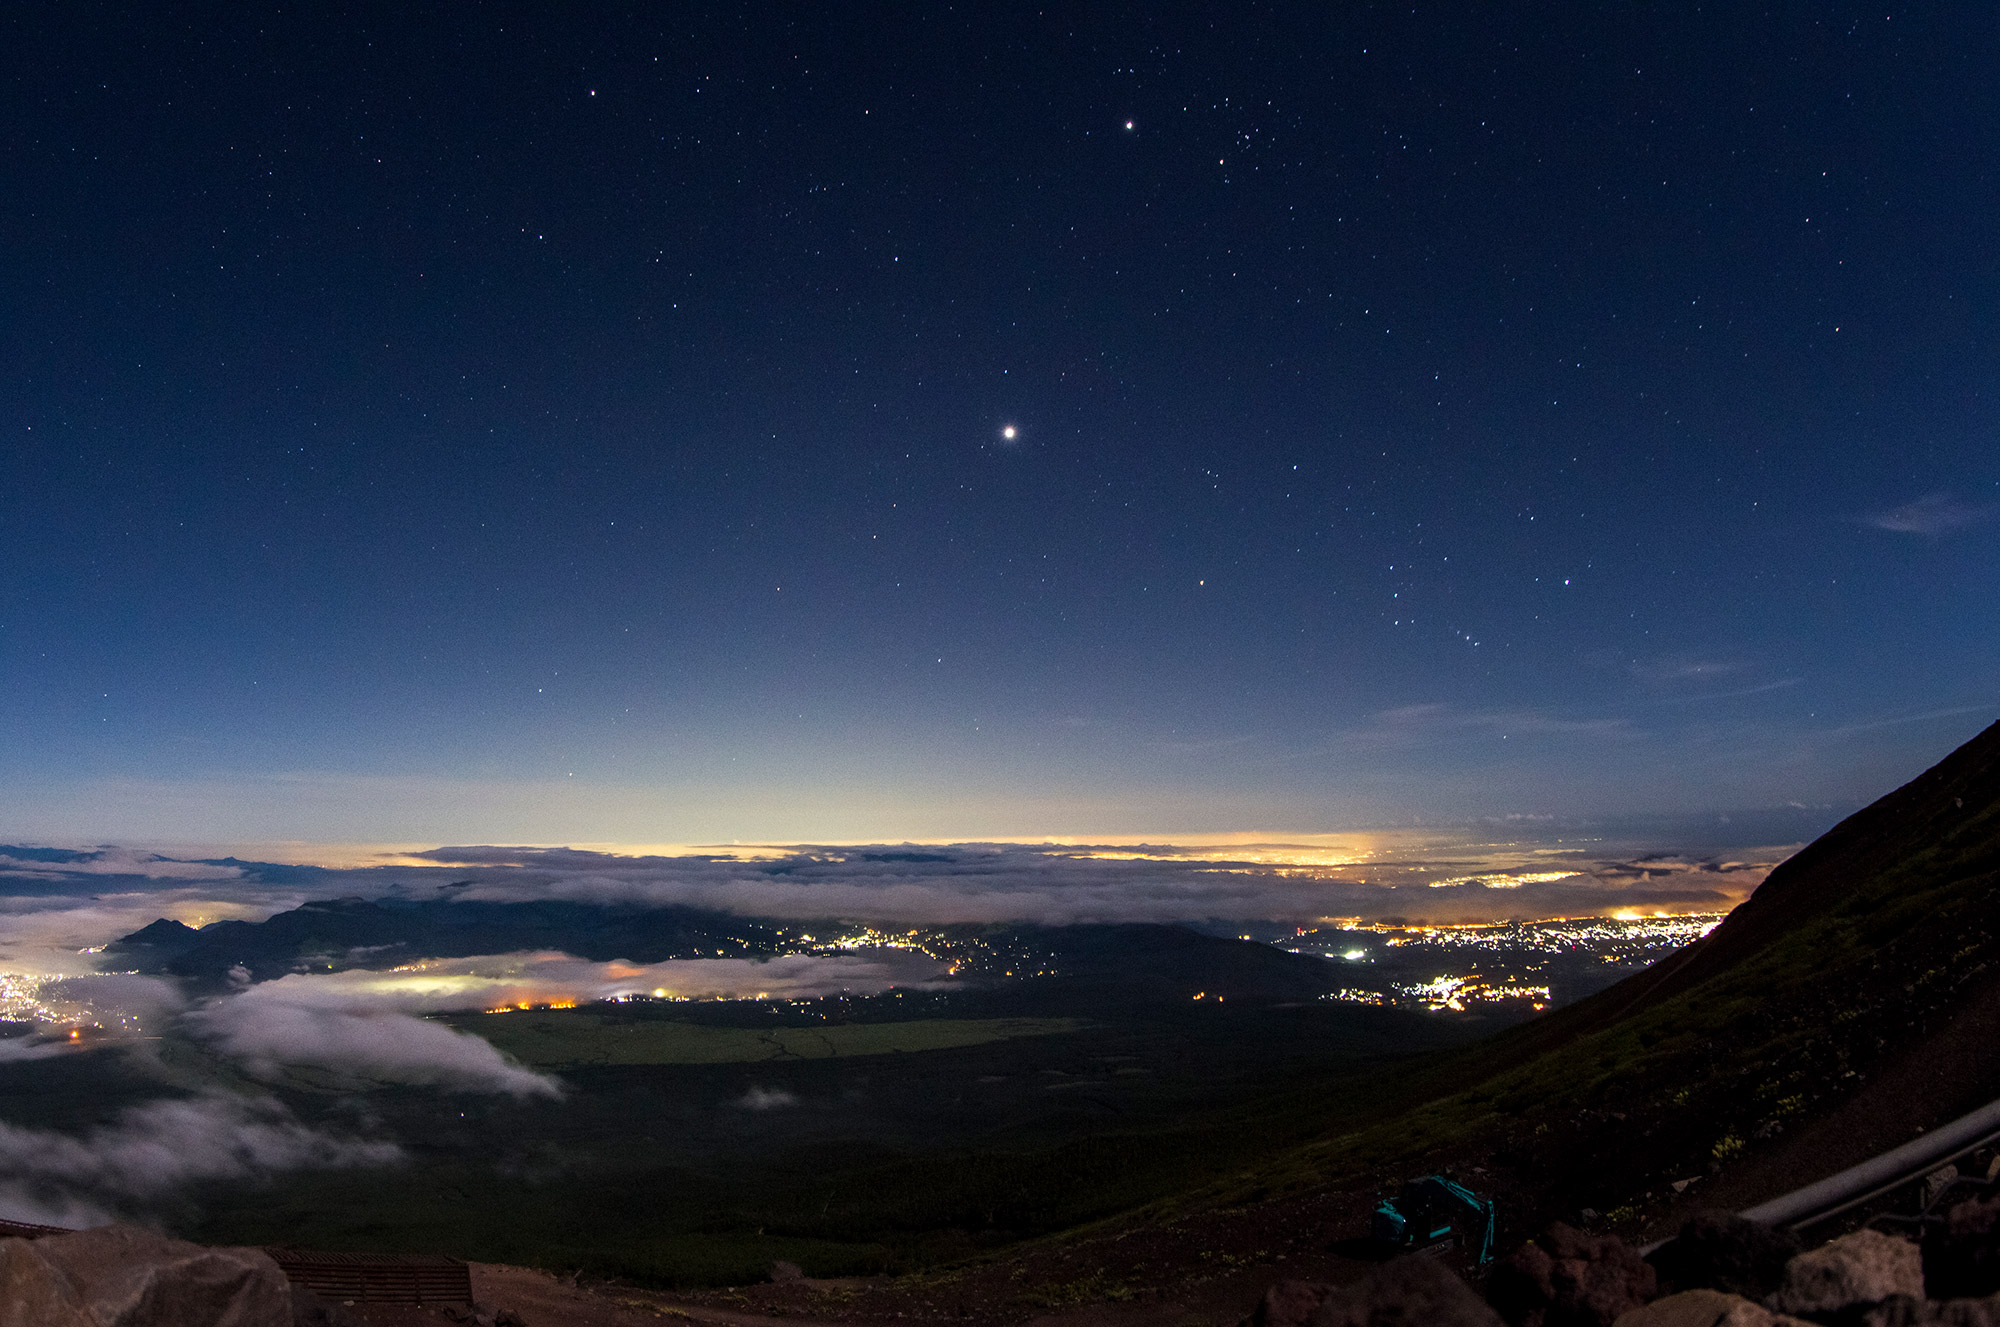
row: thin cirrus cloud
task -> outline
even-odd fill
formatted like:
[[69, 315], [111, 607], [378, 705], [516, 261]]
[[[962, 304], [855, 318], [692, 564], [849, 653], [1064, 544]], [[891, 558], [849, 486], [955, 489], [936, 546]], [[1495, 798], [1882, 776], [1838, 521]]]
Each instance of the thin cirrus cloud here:
[[1674, 654], [1631, 662], [1628, 667], [1632, 676], [1640, 682], [1656, 686], [1700, 685], [1713, 682], [1742, 672], [1743, 665], [1731, 659], [1689, 654]]
[[1535, 708], [1470, 709], [1439, 703], [1418, 703], [1376, 712], [1367, 723], [1343, 735], [1357, 745], [1390, 745], [1441, 740], [1471, 733], [1501, 733], [1528, 736], [1568, 736], [1588, 738], [1624, 739], [1638, 735], [1629, 720], [1621, 717], [1578, 717]]
[[1885, 511], [1872, 514], [1864, 518], [1864, 524], [1886, 531], [1936, 538], [2000, 515], [2000, 505], [1970, 503], [1949, 492], [1940, 491], [1929, 494]]

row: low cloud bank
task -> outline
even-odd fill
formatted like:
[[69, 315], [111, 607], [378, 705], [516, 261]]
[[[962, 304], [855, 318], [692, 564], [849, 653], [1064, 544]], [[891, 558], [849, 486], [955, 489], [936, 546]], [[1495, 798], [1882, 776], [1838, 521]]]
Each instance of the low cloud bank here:
[[142, 1209], [197, 1182], [264, 1179], [286, 1171], [390, 1165], [402, 1160], [402, 1151], [392, 1144], [338, 1137], [301, 1124], [275, 1103], [219, 1094], [186, 1099], [155, 1101], [128, 1109], [113, 1123], [76, 1135], [0, 1124], [0, 1217], [74, 1227], [98, 1224]]
[[[422, 855], [453, 864], [453, 897], [501, 902], [546, 898], [639, 906], [685, 905], [756, 917], [801, 920], [835, 917], [914, 925], [972, 922], [1168, 922], [1218, 919], [1287, 921], [1414, 916], [1440, 921], [1474, 921], [1602, 915], [1621, 910], [1688, 912], [1726, 911], [1749, 894], [1787, 850], [1776, 850], [1742, 861], [1592, 860], [1577, 854], [1492, 853], [1324, 862], [1313, 849], [1247, 844], [1238, 856], [1173, 848], [1107, 849], [965, 844], [941, 850], [876, 849], [804, 850], [773, 861], [630, 857], [565, 849], [443, 848]], [[402, 892], [415, 896], [427, 891], [411, 882]]]
[[[84, 952], [166, 915], [194, 926], [225, 918], [261, 919], [309, 900], [345, 896], [512, 901], [551, 899], [640, 906], [685, 905], [774, 920], [844, 919], [888, 924], [1271, 921], [1313, 924], [1329, 919], [1525, 920], [1642, 911], [1724, 911], [1741, 901], [1790, 848], [1757, 849], [1732, 860], [1688, 859], [1669, 871], [1660, 858], [1624, 857], [1608, 842], [1581, 850], [1513, 839], [1478, 841], [1465, 832], [1328, 835], [1225, 845], [1122, 845], [990, 844], [761, 847], [673, 857], [531, 847], [446, 847], [417, 855], [432, 864], [330, 869], [250, 864], [180, 864], [215, 876], [198, 881], [173, 875], [176, 864], [151, 854], [74, 853], [0, 848], [0, 857], [34, 874], [33, 892], [0, 898], [0, 973], [73, 974], [117, 961]], [[158, 876], [109, 873], [110, 865], [144, 866]]]
[[38, 893], [0, 897], [0, 970], [48, 975], [71, 975], [93, 971], [99, 964], [90, 951], [138, 929], [163, 916], [197, 926], [228, 919], [258, 920], [328, 894], [268, 884], [249, 873], [237, 879], [208, 881], [196, 886], [178, 880], [155, 886], [142, 881], [120, 881], [116, 889], [97, 876], [38, 877]]
[[560, 1097], [559, 1081], [519, 1066], [483, 1039], [403, 1013], [338, 1009], [287, 1000], [288, 992], [264, 994], [264, 987], [253, 987], [243, 993], [222, 998], [189, 1016], [188, 1022], [221, 1051], [243, 1062], [254, 1075], [275, 1079], [288, 1065], [322, 1069], [354, 1082], [394, 1082], [524, 1097]]
[[406, 1015], [596, 1001], [634, 995], [690, 999], [810, 998], [838, 994], [874, 994], [894, 986], [922, 987], [946, 982], [946, 966], [920, 953], [892, 950], [834, 954], [792, 954], [767, 959], [680, 959], [651, 964], [593, 962], [554, 952], [434, 960], [393, 970], [294, 974], [250, 987], [240, 995], [225, 997], [216, 1007], [242, 1010], [231, 1017], [253, 1018], [255, 1009], [289, 1008], [348, 1014], [392, 1012]]
[[0, 877], [18, 880], [62, 880], [72, 876], [128, 876], [152, 880], [230, 880], [242, 878], [248, 873], [243, 865], [169, 858], [158, 854], [116, 847], [108, 847], [95, 850], [33, 850], [34, 856], [25, 855], [24, 850], [0, 851]]
[[522, 1067], [481, 1038], [418, 1016], [524, 1006], [569, 1005], [633, 995], [688, 999], [807, 998], [841, 993], [870, 994], [894, 987], [933, 986], [946, 981], [944, 965], [920, 953], [885, 951], [830, 955], [804, 954], [762, 959], [671, 960], [657, 964], [597, 963], [553, 952], [438, 960], [387, 971], [358, 970], [288, 975], [214, 999], [184, 1020], [191, 1029], [262, 1078], [274, 1078], [291, 1066], [318, 1068], [356, 1082], [397, 1082], [528, 1098], [561, 1096], [560, 1081]]

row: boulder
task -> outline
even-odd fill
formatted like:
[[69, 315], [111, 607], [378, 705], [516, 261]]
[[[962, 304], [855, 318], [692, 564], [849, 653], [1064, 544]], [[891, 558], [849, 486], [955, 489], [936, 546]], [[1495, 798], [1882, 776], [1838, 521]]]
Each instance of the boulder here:
[[1355, 1283], [1331, 1288], [1307, 1320], [1308, 1327], [1503, 1327], [1499, 1316], [1462, 1281], [1434, 1258], [1411, 1254], [1385, 1263]]
[[1927, 1294], [1938, 1299], [1990, 1296], [2000, 1292], [2000, 1196], [1987, 1199], [1974, 1199], [1956, 1204], [1947, 1211], [1943, 1226], [1926, 1232], [1922, 1250]]
[[1773, 1308], [1800, 1316], [1831, 1313], [1857, 1305], [1877, 1303], [1897, 1294], [1921, 1300], [1924, 1295], [1922, 1257], [1918, 1246], [1912, 1242], [1864, 1228], [1792, 1258], [1786, 1265], [1784, 1280], [1774, 1299]]
[[2000, 1296], [1981, 1299], [1964, 1298], [1941, 1301], [1926, 1301], [1906, 1296], [1893, 1296], [1868, 1311], [1860, 1320], [1864, 1327], [2000, 1327]]
[[1702, 1211], [1687, 1219], [1677, 1237], [1658, 1248], [1649, 1260], [1658, 1271], [1663, 1287], [1675, 1290], [1712, 1289], [1762, 1302], [1782, 1285], [1786, 1264], [1805, 1249], [1803, 1243], [1789, 1232], [1722, 1211]]
[[339, 1302], [324, 1299], [305, 1286], [295, 1284], [290, 1287], [291, 1311], [290, 1327], [366, 1327], [361, 1319]]
[[1330, 1283], [1294, 1279], [1276, 1282], [1267, 1289], [1257, 1308], [1246, 1321], [1247, 1327], [1304, 1327], [1321, 1303], [1334, 1288]]
[[1695, 1289], [1674, 1294], [1622, 1315], [1615, 1322], [1614, 1327], [1811, 1327], [1798, 1319], [1778, 1315], [1743, 1297], [1710, 1289]]
[[1488, 1285], [1488, 1299], [1512, 1327], [1608, 1327], [1621, 1315], [1646, 1304], [1657, 1292], [1657, 1272], [1629, 1245], [1612, 1235], [1593, 1235], [1556, 1222], [1536, 1243], [1522, 1246], [1495, 1268]]
[[259, 1249], [211, 1248], [171, 1239], [131, 1226], [109, 1226], [37, 1239], [0, 1239], [0, 1327], [293, 1327], [293, 1300], [290, 1286], [275, 1262]]

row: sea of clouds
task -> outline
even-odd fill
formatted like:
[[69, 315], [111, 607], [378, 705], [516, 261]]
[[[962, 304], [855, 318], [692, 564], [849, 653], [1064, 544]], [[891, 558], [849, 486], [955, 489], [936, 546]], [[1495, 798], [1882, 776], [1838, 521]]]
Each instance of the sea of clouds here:
[[982, 844], [715, 850], [674, 855], [628, 855], [569, 848], [462, 846], [395, 855], [394, 864], [344, 868], [195, 860], [127, 849], [0, 849], [0, 971], [75, 972], [99, 966], [80, 953], [165, 916], [196, 925], [228, 918], [261, 918], [314, 899], [348, 896], [514, 901], [544, 899], [626, 905], [684, 905], [777, 920], [845, 919], [883, 924], [1271, 921], [1314, 925], [1329, 919], [1409, 919], [1444, 923], [1605, 915], [1618, 911], [1724, 911], [1741, 901], [1795, 845], [1696, 856], [1619, 850], [1613, 844], [1563, 848], [1413, 835], [1345, 843], [1281, 842], [1213, 847]]
[[[662, 993], [689, 999], [798, 998], [945, 984], [945, 967], [917, 951], [887, 947], [753, 959], [591, 962], [558, 952], [494, 955], [285, 976], [194, 998], [171, 981], [118, 971], [102, 946], [163, 916], [197, 926], [229, 918], [256, 920], [315, 899], [342, 897], [516, 901], [553, 899], [621, 906], [684, 905], [776, 921], [850, 920], [884, 928], [966, 923], [1277, 922], [1311, 925], [1334, 919], [1466, 922], [1647, 912], [1720, 912], [1740, 903], [1789, 848], [1696, 856], [1407, 835], [1217, 846], [986, 844], [761, 848], [641, 855], [546, 847], [456, 846], [398, 855], [380, 865], [332, 868], [205, 858], [124, 848], [0, 848], [0, 998], [29, 996], [48, 1019], [98, 1023], [146, 1055], [145, 1037], [164, 1029], [200, 1042], [254, 1080], [275, 1081], [296, 1068], [354, 1088], [391, 1084], [560, 1104], [565, 1085], [430, 1015]], [[0, 1125], [0, 1216], [75, 1225], [135, 1211], [193, 1182], [261, 1177], [304, 1167], [395, 1165], [402, 1153], [392, 1140], [335, 1133], [293, 1119], [275, 1097], [213, 1094], [150, 1101], [99, 1127], [72, 1134]], [[16, 1036], [0, 1041], [0, 1067], [76, 1052], [67, 1041]]]

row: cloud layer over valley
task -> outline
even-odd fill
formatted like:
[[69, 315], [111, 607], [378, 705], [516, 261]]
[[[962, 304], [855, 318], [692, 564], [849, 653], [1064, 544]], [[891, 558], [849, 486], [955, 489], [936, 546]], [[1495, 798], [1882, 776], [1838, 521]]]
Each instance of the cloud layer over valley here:
[[186, 861], [124, 850], [0, 849], [0, 872], [24, 887], [0, 903], [0, 970], [42, 974], [89, 972], [101, 965], [88, 951], [165, 916], [197, 926], [225, 918], [259, 919], [315, 899], [339, 897], [521, 901], [553, 899], [624, 906], [683, 905], [778, 921], [853, 920], [889, 924], [1274, 921], [1418, 919], [1446, 923], [1607, 915], [1619, 912], [1719, 912], [1735, 906], [1791, 848], [1786, 846], [1687, 856], [1595, 839], [1495, 841], [1429, 831], [1184, 844], [991, 844], [741, 848], [638, 855], [548, 847], [445, 847], [389, 858], [390, 864], [359, 868]]
[[[1206, 926], [1445, 923], [1725, 911], [1745, 898], [1789, 848], [1669, 855], [1635, 844], [1406, 832], [1374, 835], [1240, 836], [1178, 843], [759, 846], [635, 854], [548, 847], [443, 846], [361, 867], [195, 859], [123, 848], [0, 848], [0, 1016], [18, 1024], [0, 1043], [0, 1060], [27, 1074], [52, 1057], [116, 1045], [130, 1065], [161, 1070], [160, 1089], [181, 1093], [153, 1038], [177, 1039], [225, 1066], [220, 1079], [269, 1083], [272, 1097], [209, 1093], [150, 1100], [78, 1133], [0, 1125], [0, 1214], [67, 1225], [144, 1211], [203, 1182], [253, 1180], [303, 1168], [393, 1164], [398, 1147], [299, 1122], [275, 1094], [394, 1086], [501, 1098], [492, 1108], [568, 1111], [564, 1082], [523, 1065], [438, 1016], [501, 1008], [568, 1006], [624, 997], [788, 1000], [944, 986], [967, 979], [949, 962], [906, 945], [922, 927], [1177, 921]], [[423, 914], [434, 941], [483, 911], [458, 904], [553, 903], [615, 910], [597, 950], [482, 953], [337, 938], [343, 916]], [[231, 937], [203, 969], [162, 967], [161, 952], [195, 939], [175, 926], [155, 929], [170, 948], [147, 955], [112, 943], [164, 917], [195, 927], [292, 913], [311, 900], [342, 900], [294, 914], [297, 947], [242, 965]], [[615, 909], [699, 908], [709, 949], [670, 943], [636, 961], [616, 948], [635, 939]], [[728, 1109], [761, 1117], [797, 1103], [784, 1089], [755, 1087]]]

